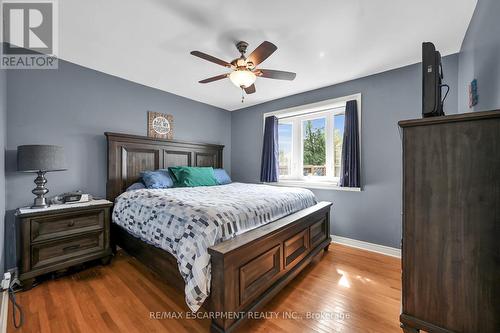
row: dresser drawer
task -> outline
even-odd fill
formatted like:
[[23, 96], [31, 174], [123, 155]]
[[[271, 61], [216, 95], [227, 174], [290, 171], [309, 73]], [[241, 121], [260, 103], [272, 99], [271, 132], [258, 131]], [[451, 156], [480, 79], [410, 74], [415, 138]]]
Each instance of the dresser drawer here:
[[89, 232], [93, 230], [101, 230], [104, 226], [104, 211], [102, 210], [93, 210], [75, 213], [62, 214], [46, 217], [35, 218], [31, 219], [31, 238], [32, 242], [42, 241], [84, 232]]
[[103, 251], [105, 249], [104, 238], [104, 232], [95, 232], [77, 236], [67, 239], [58, 240], [36, 244], [32, 245], [31, 252], [31, 266], [33, 269], [53, 264], [80, 256], [95, 252]]

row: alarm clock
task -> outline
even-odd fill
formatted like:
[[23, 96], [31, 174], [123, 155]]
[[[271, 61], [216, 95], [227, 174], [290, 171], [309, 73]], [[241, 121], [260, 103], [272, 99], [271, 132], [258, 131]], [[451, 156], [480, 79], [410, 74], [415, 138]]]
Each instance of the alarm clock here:
[[62, 200], [65, 204], [72, 203], [76, 203], [87, 202], [91, 200], [91, 196], [89, 194], [79, 193], [66, 193], [62, 199]]
[[83, 193], [80, 191], [74, 191], [76, 192], [71, 192], [63, 193], [54, 197], [49, 199], [50, 204], [67, 204], [80, 203], [92, 201], [93, 199], [92, 195]]

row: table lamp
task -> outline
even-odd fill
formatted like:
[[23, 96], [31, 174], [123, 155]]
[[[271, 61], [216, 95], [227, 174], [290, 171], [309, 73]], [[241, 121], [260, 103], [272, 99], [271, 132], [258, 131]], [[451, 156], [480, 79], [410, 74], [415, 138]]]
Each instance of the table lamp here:
[[48, 205], [45, 196], [49, 191], [44, 185], [48, 182], [44, 175], [48, 172], [57, 171], [63, 171], [67, 169], [63, 147], [52, 145], [23, 145], [17, 147], [17, 155], [18, 171], [38, 174], [34, 182], [37, 186], [31, 192], [36, 195], [33, 206], [30, 208], [46, 208]]

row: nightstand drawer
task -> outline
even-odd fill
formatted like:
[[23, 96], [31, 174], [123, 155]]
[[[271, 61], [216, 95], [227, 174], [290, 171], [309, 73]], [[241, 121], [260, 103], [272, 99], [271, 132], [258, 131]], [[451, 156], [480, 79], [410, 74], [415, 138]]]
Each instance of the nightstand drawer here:
[[54, 264], [61, 261], [65, 261], [69, 259], [94, 252], [104, 251], [104, 232], [94, 232], [76, 237], [37, 244], [32, 245], [31, 254], [32, 252], [31, 265], [32, 269]]
[[35, 218], [31, 219], [31, 240], [34, 242], [46, 240], [79, 233], [102, 229], [104, 225], [104, 211], [101, 209], [75, 213], [61, 214], [53, 216], [40, 218]]

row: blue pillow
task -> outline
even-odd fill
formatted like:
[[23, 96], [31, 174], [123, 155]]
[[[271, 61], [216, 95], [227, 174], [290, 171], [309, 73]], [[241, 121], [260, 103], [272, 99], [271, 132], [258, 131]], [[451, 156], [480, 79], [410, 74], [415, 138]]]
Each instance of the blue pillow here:
[[232, 181], [230, 177], [224, 169], [214, 169], [214, 175], [219, 185], [221, 185], [230, 184]]
[[136, 182], [129, 186], [126, 190], [126, 192], [135, 190], [144, 189], [147, 187], [141, 182]]
[[168, 169], [161, 169], [153, 171], [147, 171], [141, 172], [141, 175], [143, 182], [148, 189], [160, 189], [169, 188], [173, 187], [174, 183], [171, 175]]

